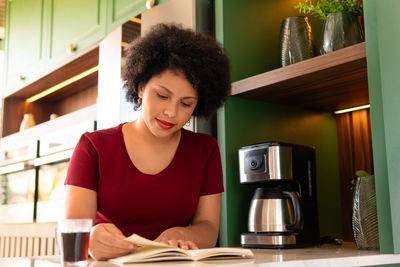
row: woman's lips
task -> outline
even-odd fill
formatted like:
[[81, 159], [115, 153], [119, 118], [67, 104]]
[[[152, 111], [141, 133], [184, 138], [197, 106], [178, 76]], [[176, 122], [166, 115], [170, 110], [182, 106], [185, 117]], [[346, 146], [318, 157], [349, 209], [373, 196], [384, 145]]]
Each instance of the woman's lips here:
[[176, 125], [162, 120], [156, 119], [157, 122], [160, 127], [164, 129], [168, 130], [175, 126]]

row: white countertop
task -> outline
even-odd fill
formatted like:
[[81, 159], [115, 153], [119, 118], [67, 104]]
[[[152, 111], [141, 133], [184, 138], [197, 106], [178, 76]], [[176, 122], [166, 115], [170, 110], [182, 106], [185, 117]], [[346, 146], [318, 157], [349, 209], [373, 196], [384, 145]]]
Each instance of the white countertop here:
[[[268, 267], [276, 266], [283, 267], [290, 266], [303, 267], [338, 266], [342, 267], [349, 266], [370, 266], [387, 264], [400, 263], [400, 255], [386, 254], [382, 254], [377, 250], [359, 250], [351, 243], [345, 243], [343, 246], [327, 245], [320, 247], [298, 249], [258, 250], [253, 250], [256, 256], [253, 266]], [[251, 266], [253, 265], [243, 265], [246, 266]]]
[[[341, 266], [339, 267], [352, 266], [370, 266], [400, 263], [400, 254], [380, 254], [379, 251], [363, 250], [359, 250], [349, 243], [342, 246], [326, 245], [321, 247], [297, 249], [254, 249], [255, 258], [246, 260], [223, 260], [196, 262], [189, 262], [185, 261], [175, 262], [165, 262], [124, 265], [124, 266], [147, 267], [171, 266], [186, 267], [205, 267], [209, 266], [242, 267], [286, 267], [291, 266], [302, 267]], [[59, 260], [59, 256], [45, 256], [47, 257], [25, 258], [0, 258], [0, 266], [5, 267], [56, 267], [61, 266]], [[116, 265], [106, 262], [89, 261], [89, 267], [115, 267]]]

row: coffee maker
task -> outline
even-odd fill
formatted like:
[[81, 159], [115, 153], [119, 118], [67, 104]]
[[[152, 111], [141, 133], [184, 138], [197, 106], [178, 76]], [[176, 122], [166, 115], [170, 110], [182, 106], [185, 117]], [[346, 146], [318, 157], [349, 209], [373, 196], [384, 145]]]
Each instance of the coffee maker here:
[[243, 247], [256, 248], [293, 248], [317, 245], [319, 241], [319, 229], [317, 208], [315, 158], [315, 149], [311, 147], [279, 142], [267, 142], [248, 146], [239, 149], [240, 182], [244, 184], [249, 183], [254, 183], [258, 185], [250, 204], [248, 222], [248, 233], [241, 234], [241, 243]]

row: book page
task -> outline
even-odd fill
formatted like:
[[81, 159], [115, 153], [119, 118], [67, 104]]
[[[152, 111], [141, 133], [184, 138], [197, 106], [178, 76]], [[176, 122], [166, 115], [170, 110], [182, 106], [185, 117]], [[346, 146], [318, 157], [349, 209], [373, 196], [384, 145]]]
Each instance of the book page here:
[[142, 262], [176, 260], [209, 260], [217, 259], [215, 260], [228, 259], [242, 259], [255, 257], [250, 249], [236, 248], [222, 247], [192, 250], [185, 250], [147, 239], [135, 234], [134, 234], [125, 239], [139, 246], [137, 250], [131, 254], [109, 260], [115, 263], [129, 263]]
[[185, 250], [147, 239], [136, 234], [134, 234], [125, 239], [139, 246], [137, 250], [131, 254], [115, 258], [110, 260], [111, 262], [118, 263], [126, 263], [149, 262], [157, 261], [184, 260], [191, 260], [190, 254]]
[[191, 260], [190, 255], [186, 253], [184, 253], [179, 249], [171, 248], [167, 248], [153, 247], [155, 248], [147, 247], [139, 247], [135, 252], [128, 255], [123, 256], [108, 260], [115, 263], [129, 263], [148, 262], [172, 260]]
[[150, 240], [140, 236], [136, 234], [132, 234], [132, 235], [126, 238], [125, 240], [129, 241], [139, 246], [144, 247], [160, 247], [169, 248], [173, 248], [172, 246], [162, 243]]
[[238, 259], [245, 258], [250, 258], [254, 257], [254, 255], [251, 250], [247, 249], [240, 248], [220, 247], [216, 247], [214, 248], [210, 248], [195, 250], [189, 250], [187, 251], [191, 256], [193, 260], [217, 259], [227, 259], [240, 258]]

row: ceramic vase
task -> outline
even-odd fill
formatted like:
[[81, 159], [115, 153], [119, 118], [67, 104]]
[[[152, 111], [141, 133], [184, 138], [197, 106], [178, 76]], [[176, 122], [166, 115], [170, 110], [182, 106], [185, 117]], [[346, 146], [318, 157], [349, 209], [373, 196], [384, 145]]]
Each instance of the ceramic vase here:
[[328, 15], [324, 22], [321, 38], [320, 49], [320, 53], [324, 54], [364, 41], [364, 35], [357, 16], [351, 14], [347, 12], [336, 12]]
[[315, 56], [315, 50], [314, 39], [312, 31], [311, 26], [307, 17], [301, 16], [286, 17], [282, 22], [280, 33], [280, 54], [281, 66], [285, 66], [296, 63], [301, 61]]
[[352, 229], [357, 248], [362, 249], [379, 249], [379, 242], [378, 225], [376, 203], [376, 197], [374, 180], [374, 176], [365, 176], [363, 177], [357, 177], [354, 187], [352, 209]]
[[20, 125], [20, 131], [23, 131], [29, 128], [34, 126], [35, 125], [35, 121], [32, 113], [27, 113], [25, 114], [24, 115]]

